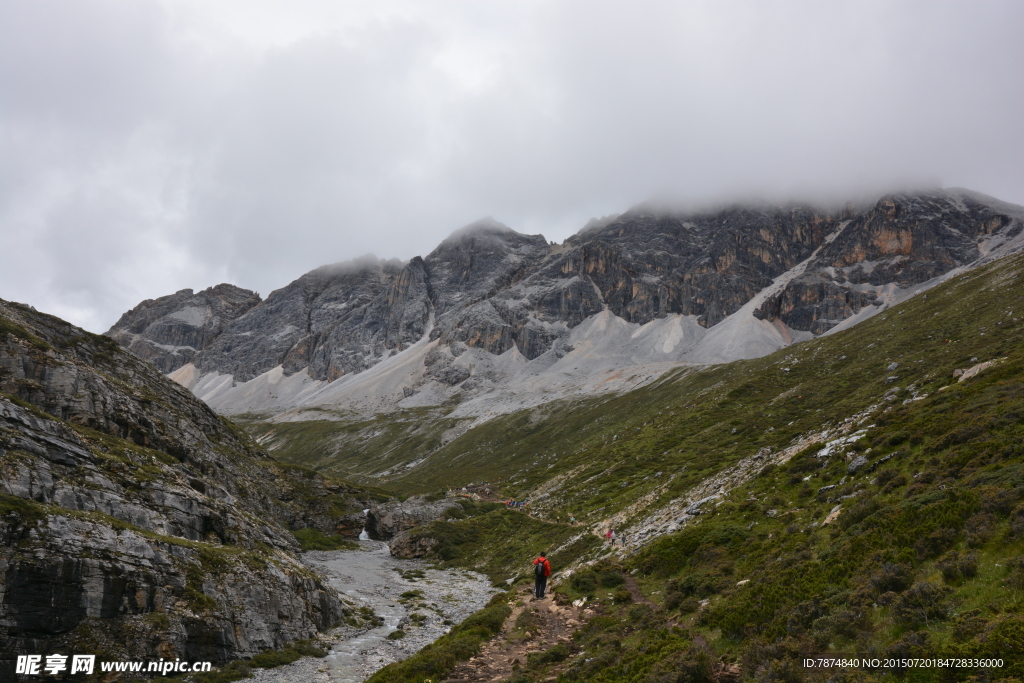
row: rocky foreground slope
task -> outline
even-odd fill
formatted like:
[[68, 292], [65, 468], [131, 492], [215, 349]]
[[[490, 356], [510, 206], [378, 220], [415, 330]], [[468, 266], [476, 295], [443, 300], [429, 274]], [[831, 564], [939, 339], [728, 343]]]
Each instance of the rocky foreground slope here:
[[363, 524], [362, 509], [378, 496], [306, 470], [279, 465], [242, 433], [185, 390], [113, 342], [21, 305], [0, 301], [0, 645], [2, 665], [15, 653], [49, 653], [62, 649], [124, 659], [164, 657], [222, 662], [309, 637], [339, 621], [345, 610], [338, 595], [296, 559], [298, 544], [291, 530], [311, 529], [323, 534], [357, 535]]
[[652, 379], [679, 362], [712, 363], [755, 357], [858, 321], [968, 266], [1023, 245], [1024, 209], [963, 189], [888, 195], [869, 206], [828, 209], [808, 204], [740, 205], [702, 211], [677, 211], [642, 205], [612, 219], [594, 222], [559, 246], [488, 220], [458, 230], [428, 255], [405, 263], [368, 259], [316, 269], [252, 306], [244, 291], [220, 285], [240, 302], [226, 314], [196, 298], [216, 299], [214, 289], [190, 297], [179, 294], [145, 303], [125, 315], [107, 334], [140, 353], [223, 413], [276, 413], [299, 406], [318, 406], [367, 414], [394, 408], [440, 405], [458, 394], [466, 414], [485, 415], [518, 409], [544, 391], [562, 395], [617, 390]]

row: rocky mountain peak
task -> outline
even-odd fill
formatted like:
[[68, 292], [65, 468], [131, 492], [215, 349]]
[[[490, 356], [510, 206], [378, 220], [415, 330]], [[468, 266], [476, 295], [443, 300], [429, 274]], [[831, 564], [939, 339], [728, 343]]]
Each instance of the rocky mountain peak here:
[[[247, 382], [279, 367], [285, 376], [304, 371], [312, 382], [328, 382], [360, 374], [421, 342], [435, 342], [431, 365], [417, 355], [379, 405], [408, 400], [431, 381], [440, 387], [426, 394], [441, 400], [453, 391], [482, 391], [499, 386], [507, 371], [524, 363], [539, 373], [572, 351], [577, 328], [589, 320], [588, 331], [619, 323], [640, 328], [664, 320], [657, 345], [633, 348], [630, 335], [622, 341], [632, 350], [615, 363], [670, 361], [718, 362], [755, 356], [859, 320], [938, 281], [956, 270], [1019, 247], [1024, 209], [967, 190], [945, 189], [892, 193], [867, 202], [836, 204], [755, 202], [682, 209], [645, 204], [592, 222], [560, 245], [550, 245], [542, 235], [524, 235], [488, 217], [457, 230], [424, 257], [406, 263], [368, 258], [316, 269], [275, 292], [230, 322], [219, 336], [194, 355], [189, 378], [230, 375], [232, 383]], [[195, 315], [182, 294], [165, 318], [177, 321]], [[123, 319], [110, 335], [151, 335]], [[506, 370], [483, 370], [512, 349], [518, 353], [500, 363]], [[605, 344], [601, 354], [620, 353]]]

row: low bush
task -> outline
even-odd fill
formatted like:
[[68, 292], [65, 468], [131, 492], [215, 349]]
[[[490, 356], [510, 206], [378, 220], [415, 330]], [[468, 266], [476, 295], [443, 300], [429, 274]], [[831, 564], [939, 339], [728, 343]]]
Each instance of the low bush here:
[[568, 658], [571, 654], [569, 647], [564, 643], [559, 643], [542, 652], [528, 654], [527, 663], [529, 667], [537, 667], [549, 664], [561, 662]]
[[316, 529], [310, 528], [297, 530], [292, 532], [293, 535], [299, 543], [300, 547], [303, 552], [314, 550], [354, 550], [360, 547], [358, 543], [350, 539], [347, 539], [339, 535], [328, 536]]
[[930, 626], [932, 622], [944, 620], [948, 616], [949, 610], [947, 599], [952, 590], [947, 587], [928, 582], [918, 582], [895, 600], [892, 607], [892, 615], [895, 622], [908, 627]]
[[978, 567], [977, 555], [971, 551], [965, 553], [954, 551], [944, 556], [937, 564], [945, 581], [952, 584], [961, 582], [977, 575]]

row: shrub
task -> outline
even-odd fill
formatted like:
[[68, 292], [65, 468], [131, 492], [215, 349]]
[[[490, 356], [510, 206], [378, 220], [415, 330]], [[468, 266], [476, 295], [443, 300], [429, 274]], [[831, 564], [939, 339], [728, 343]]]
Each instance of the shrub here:
[[555, 663], [563, 661], [571, 655], [569, 648], [565, 643], [558, 643], [547, 650], [543, 652], [529, 654], [527, 660], [528, 666], [533, 667], [538, 667], [547, 664]]
[[979, 512], [970, 518], [965, 525], [966, 537], [966, 541], [967, 545], [973, 548], [978, 548], [985, 544], [991, 536], [997, 523], [997, 518], [992, 513], [984, 512]]
[[600, 572], [597, 576], [598, 581], [601, 586], [605, 588], [613, 588], [621, 585], [626, 581], [620, 572], [612, 570]]
[[615, 604], [625, 604], [633, 601], [633, 597], [629, 590], [622, 588], [615, 591], [613, 595], [613, 600]]
[[644, 683], [713, 683], [717, 680], [715, 676], [714, 657], [706, 648], [692, 645], [686, 652], [676, 652], [670, 655], [654, 666]]
[[679, 604], [679, 611], [684, 614], [688, 614], [697, 611], [700, 606], [700, 601], [693, 597], [687, 597]]
[[884, 563], [880, 570], [872, 575], [870, 582], [879, 595], [889, 592], [899, 593], [907, 589], [911, 584], [913, 575], [911, 568], [907, 565], [891, 563]]
[[825, 636], [826, 640], [835, 635], [853, 639], [860, 630], [864, 630], [869, 624], [866, 612], [847, 610], [842, 610], [832, 615], [826, 616], [815, 621], [813, 625], [814, 630]]
[[253, 657], [250, 662], [252, 666], [259, 668], [273, 668], [289, 664], [299, 659], [301, 655], [293, 650], [274, 650], [261, 653]]
[[580, 593], [587, 595], [591, 595], [595, 592], [597, 585], [597, 575], [591, 572], [581, 572], [573, 575], [570, 579], [569, 584], [572, 589]]
[[1006, 580], [1007, 583], [1010, 587], [1019, 589], [1024, 588], [1024, 555], [1011, 558], [1005, 563], [1009, 571]]
[[955, 543], [959, 534], [956, 529], [948, 528], [935, 530], [927, 536], [918, 540], [914, 547], [919, 560], [924, 560], [938, 555]]
[[938, 585], [928, 582], [918, 582], [895, 600], [892, 609], [893, 619], [899, 624], [912, 627], [927, 626], [933, 621], [939, 621], [945, 619], [948, 615], [947, 599], [952, 590], [947, 587]]
[[964, 553], [955, 551], [948, 554], [937, 563], [937, 565], [941, 572], [944, 580], [948, 583], [956, 583], [976, 576], [978, 568], [978, 562], [976, 554], [972, 552]]
[[844, 529], [849, 528], [862, 521], [881, 509], [881, 504], [873, 498], [867, 498], [856, 503], [838, 519], [839, 526]]
[[905, 475], [901, 474], [891, 479], [883, 488], [882, 492], [887, 494], [907, 484], [909, 480]]

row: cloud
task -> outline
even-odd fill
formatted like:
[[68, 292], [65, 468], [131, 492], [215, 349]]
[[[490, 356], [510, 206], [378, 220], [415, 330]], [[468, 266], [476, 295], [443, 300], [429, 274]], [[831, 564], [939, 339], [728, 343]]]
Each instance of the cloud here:
[[1024, 135], [1018, 121], [1024, 98], [1019, 71], [1024, 47], [1014, 34], [1024, 15], [1020, 3], [862, 3], [654, 2], [388, 3], [152, 2], [71, 0], [7, 2], [0, 13], [0, 188], [0, 297], [27, 302], [100, 332], [141, 299], [228, 281], [266, 294], [314, 267], [369, 253], [405, 259], [428, 252], [453, 229], [489, 214], [516, 230], [564, 240], [594, 216], [616, 213], [656, 195], [695, 203], [741, 195], [857, 197], [897, 186], [956, 184], [1024, 204]]

